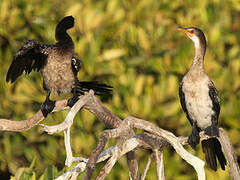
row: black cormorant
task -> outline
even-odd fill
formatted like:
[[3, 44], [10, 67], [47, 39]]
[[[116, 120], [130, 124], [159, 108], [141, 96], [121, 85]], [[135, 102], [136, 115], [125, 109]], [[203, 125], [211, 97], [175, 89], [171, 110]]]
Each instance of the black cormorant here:
[[66, 31], [74, 26], [74, 18], [71, 16], [67, 16], [62, 19], [58, 24], [55, 32], [55, 36], [57, 43], [53, 45], [41, 44], [35, 40], [29, 40], [25, 42], [25, 43], [14, 56], [11, 64], [7, 74], [6, 81], [10, 81], [12, 83], [25, 71], [28, 75], [32, 70], [41, 71], [43, 78], [43, 87], [47, 94], [46, 101], [42, 104], [41, 109], [44, 116], [45, 117], [52, 111], [55, 105], [55, 101], [50, 100], [49, 97], [51, 92], [56, 94], [73, 92], [73, 97], [68, 102], [68, 106], [73, 106], [78, 99], [79, 94], [82, 94], [86, 91], [92, 89], [96, 92], [94, 93], [99, 95], [111, 93], [112, 87], [105, 84], [100, 83], [93, 81], [79, 81], [77, 77], [77, 73], [81, 67], [81, 61], [74, 57], [74, 44], [71, 38]]

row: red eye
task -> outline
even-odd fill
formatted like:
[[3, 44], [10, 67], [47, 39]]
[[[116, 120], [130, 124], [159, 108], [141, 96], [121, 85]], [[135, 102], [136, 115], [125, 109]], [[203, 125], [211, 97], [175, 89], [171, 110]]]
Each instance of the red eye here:
[[193, 28], [191, 31], [190, 29], [190, 33], [193, 34], [194, 32]]

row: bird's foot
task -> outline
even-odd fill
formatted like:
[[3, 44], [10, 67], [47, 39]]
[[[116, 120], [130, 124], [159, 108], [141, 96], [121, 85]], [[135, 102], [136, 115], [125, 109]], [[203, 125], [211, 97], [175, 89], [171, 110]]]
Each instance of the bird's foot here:
[[49, 113], [51, 113], [55, 106], [55, 101], [48, 100], [46, 101], [42, 104], [41, 109], [43, 116], [46, 118]]
[[188, 138], [188, 142], [191, 147], [195, 150], [196, 150], [196, 146], [198, 145], [200, 141], [199, 130], [197, 126], [196, 122], [194, 122], [192, 128], [192, 132], [190, 136]]
[[67, 104], [69, 107], [73, 107], [75, 103], [79, 100], [79, 97], [77, 96], [73, 96], [72, 98], [68, 100]]
[[213, 125], [207, 127], [204, 131], [206, 135], [211, 136], [215, 136], [219, 137], [219, 130], [217, 126], [213, 124]]
[[196, 150], [196, 146], [199, 144], [200, 140], [199, 132], [194, 132], [193, 130], [191, 134], [188, 138], [188, 142], [191, 147], [195, 150]]

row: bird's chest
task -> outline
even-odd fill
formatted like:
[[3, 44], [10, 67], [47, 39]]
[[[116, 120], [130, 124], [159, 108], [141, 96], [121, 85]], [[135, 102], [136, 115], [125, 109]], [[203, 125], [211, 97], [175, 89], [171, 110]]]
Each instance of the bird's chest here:
[[183, 86], [183, 90], [185, 97], [186, 108], [187, 108], [189, 115], [192, 119], [193, 121], [197, 122], [198, 128], [199, 126], [202, 130], [203, 129], [211, 125], [211, 118], [214, 112], [213, 113], [212, 107], [213, 107], [211, 99], [209, 95], [209, 90], [208, 81], [204, 80], [198, 81], [184, 81]]
[[56, 94], [62, 93], [66, 93], [70, 92], [73, 87], [74, 83], [74, 76], [72, 70], [71, 62], [72, 56], [71, 54], [66, 54], [63, 56], [59, 55], [55, 53], [56, 54], [50, 54], [49, 56], [46, 64], [42, 71], [44, 83], [47, 89]]

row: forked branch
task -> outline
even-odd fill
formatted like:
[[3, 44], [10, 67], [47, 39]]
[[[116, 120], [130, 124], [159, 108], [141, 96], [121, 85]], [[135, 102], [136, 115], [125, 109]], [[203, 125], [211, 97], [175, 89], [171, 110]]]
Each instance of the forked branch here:
[[[184, 149], [183, 145], [187, 145], [187, 137], [177, 137], [172, 133], [158, 127], [152, 123], [145, 120], [133, 117], [128, 117], [122, 121], [121, 119], [113, 114], [104, 106], [100, 100], [95, 97], [93, 91], [90, 92], [80, 97], [79, 101], [72, 107], [64, 121], [58, 125], [52, 126], [47, 126], [43, 125], [43, 130], [51, 134], [64, 131], [64, 138], [67, 157], [66, 158], [66, 166], [71, 166], [73, 162], [79, 162], [75, 167], [58, 177], [57, 180], [66, 179], [76, 179], [81, 172], [86, 171], [82, 179], [90, 179], [97, 163], [109, 159], [98, 175], [96, 179], [104, 179], [112, 169], [119, 158], [126, 154], [129, 168], [129, 172], [131, 179], [136, 180], [140, 179], [137, 163], [134, 150], [138, 149], [149, 149], [153, 152], [150, 156], [147, 164], [141, 177], [141, 180], [145, 179], [147, 172], [152, 161], [155, 160], [157, 165], [157, 175], [158, 179], [164, 179], [164, 172], [162, 148], [172, 146], [179, 155], [191, 165], [194, 167], [200, 180], [205, 179], [204, 162]], [[99, 142], [89, 158], [73, 157], [72, 153], [70, 135], [70, 129], [73, 123], [74, 118], [76, 114], [81, 108], [85, 108], [91, 112], [110, 129], [103, 131], [99, 137]], [[40, 110], [32, 117], [23, 121], [16, 121], [5, 119], [0, 119], [0, 130], [5, 131], [17, 131], [19, 132], [27, 130], [39, 124], [44, 118]], [[234, 155], [233, 149], [226, 133], [221, 127], [219, 139], [221, 143], [227, 158], [230, 176], [235, 180], [240, 179], [240, 172], [238, 164]], [[60, 111], [68, 108], [66, 99], [61, 101], [57, 101], [54, 111]], [[104, 148], [107, 142], [110, 138], [117, 138], [117, 143], [116, 145], [105, 150]], [[136, 135], [133, 130], [135, 128], [141, 129], [147, 132]], [[201, 139], [210, 138], [202, 133], [201, 133]]]

